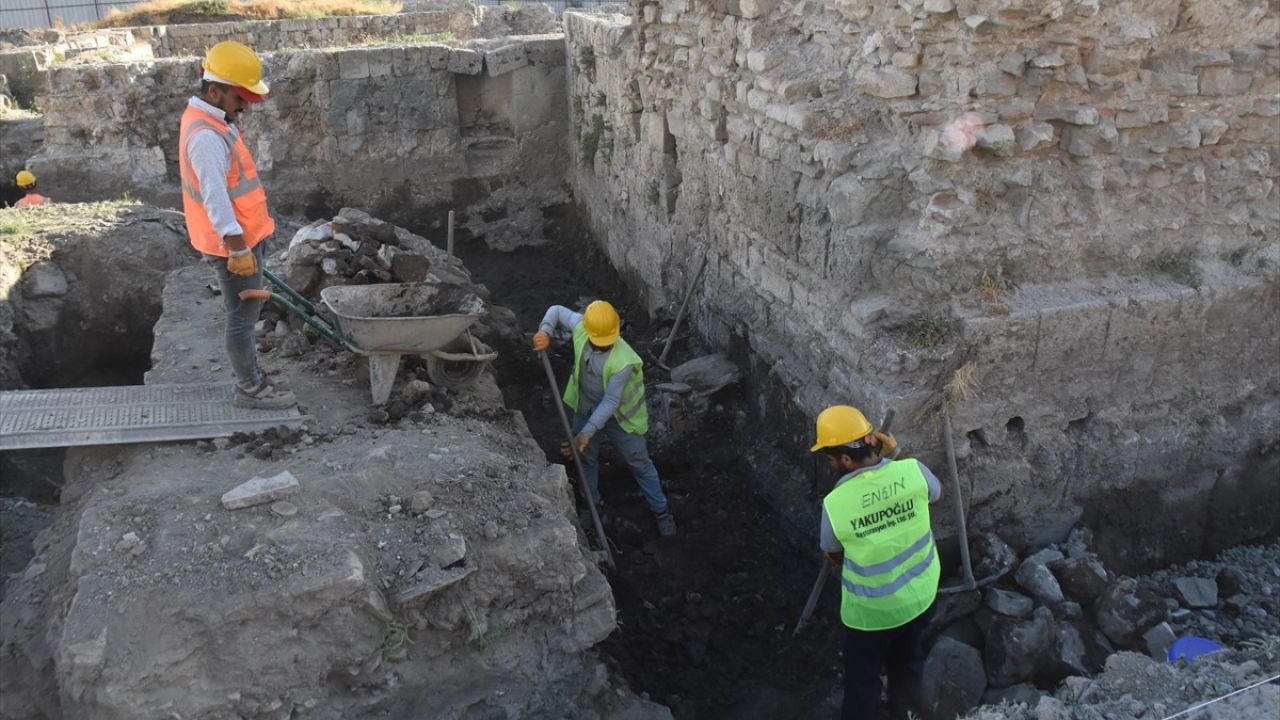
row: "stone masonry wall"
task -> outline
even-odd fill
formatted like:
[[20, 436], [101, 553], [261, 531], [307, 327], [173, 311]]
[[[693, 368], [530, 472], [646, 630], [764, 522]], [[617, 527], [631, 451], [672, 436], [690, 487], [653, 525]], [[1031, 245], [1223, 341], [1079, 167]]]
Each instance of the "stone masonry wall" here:
[[[936, 421], [941, 388], [962, 368], [976, 394], [952, 405], [971, 527], [998, 529], [1022, 543], [1058, 539], [1074, 521], [1108, 519], [1100, 544], [1122, 568], [1187, 556], [1276, 532], [1277, 431], [1280, 427], [1280, 340], [1276, 329], [1280, 153], [1280, 11], [1266, 2], [904, 0], [898, 1], [663, 0], [633, 3], [634, 17], [565, 14], [574, 120], [572, 187], [608, 255], [647, 295], [651, 309], [677, 302], [704, 251], [710, 259], [692, 322], [723, 347], [746, 347], [763, 382], [761, 408], [777, 407], [794, 436], [784, 454], [752, 451], [752, 466], [803, 536], [812, 532], [813, 499], [798, 479], [815, 414], [828, 403], [851, 402], [877, 416], [893, 404], [904, 441], [938, 470], [945, 469]], [[947, 146], [961, 117], [982, 128], [972, 150]], [[945, 529], [951, 509], [935, 511]]]
[[[449, 208], [459, 210], [458, 225], [498, 246], [539, 240], [543, 209], [568, 202], [563, 183], [566, 133], [562, 36], [534, 36], [470, 42], [468, 47], [422, 44], [266, 55], [264, 73], [273, 87], [269, 102], [247, 111], [240, 122], [267, 188], [273, 209], [288, 213], [308, 211], [313, 217], [341, 204], [368, 208], [381, 216], [401, 220], [440, 219]], [[52, 72], [44, 148], [30, 163], [50, 192], [66, 199], [113, 197], [127, 191], [138, 197], [178, 203], [177, 135], [180, 113], [197, 86], [198, 66], [191, 60], [170, 59], [144, 64], [56, 67]]]

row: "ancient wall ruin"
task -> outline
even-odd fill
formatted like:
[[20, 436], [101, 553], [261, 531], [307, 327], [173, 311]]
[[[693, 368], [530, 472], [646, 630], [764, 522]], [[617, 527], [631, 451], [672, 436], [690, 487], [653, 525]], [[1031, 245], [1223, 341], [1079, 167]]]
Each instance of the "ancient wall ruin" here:
[[[501, 246], [539, 239], [542, 209], [568, 202], [563, 184], [566, 128], [562, 37], [527, 36], [474, 42], [464, 48], [435, 43], [284, 53], [267, 56], [265, 71], [273, 86], [270, 101], [246, 113], [241, 122], [276, 210], [317, 215], [338, 204], [367, 207], [391, 217], [443, 216], [447, 208], [466, 212], [465, 228]], [[177, 203], [177, 119], [197, 84], [197, 67], [190, 59], [167, 59], [149, 63], [58, 67], [51, 72], [44, 149], [30, 163], [46, 188], [69, 200], [117, 195], [126, 190], [135, 196]]]
[[[852, 402], [878, 414], [892, 404], [908, 445], [942, 470], [935, 411], [943, 387], [959, 372], [973, 394], [952, 404], [972, 525], [999, 529], [1026, 542], [1053, 539], [1080, 518], [1109, 520], [1099, 542], [1122, 567], [1213, 550], [1276, 530], [1273, 482], [1280, 401], [1277, 265], [1280, 55], [1280, 12], [1263, 2], [905, 0], [901, 3], [665, 0], [637, 3], [634, 17], [565, 14], [574, 119], [572, 188], [610, 257], [647, 295], [651, 308], [677, 301], [705, 251], [709, 261], [694, 323], [720, 345], [749, 347], [764, 388], [791, 399], [791, 454], [753, 453], [768, 492], [810, 532], [808, 484], [780, 482], [802, 464], [812, 416], [827, 403]], [[984, 129], [971, 151], [949, 150], [942, 133], [966, 112]]]

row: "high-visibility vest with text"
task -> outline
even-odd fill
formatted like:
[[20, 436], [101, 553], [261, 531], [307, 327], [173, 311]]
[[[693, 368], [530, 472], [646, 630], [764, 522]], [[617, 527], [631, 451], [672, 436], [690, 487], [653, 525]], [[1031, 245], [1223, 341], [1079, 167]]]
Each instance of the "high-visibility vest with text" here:
[[[619, 338], [612, 347], [605, 362], [602, 374], [604, 389], [608, 387], [611, 378], [620, 371], [629, 373], [620, 403], [613, 416], [624, 431], [633, 434], [644, 435], [648, 428], [647, 407], [644, 394], [643, 361], [625, 340]], [[573, 333], [575, 356], [574, 369], [563, 397], [565, 403], [574, 410], [578, 410], [580, 376], [585, 359], [588, 336], [583, 325], [580, 321], [575, 327]]]
[[210, 255], [225, 257], [229, 254], [222, 238], [215, 230], [203, 205], [199, 180], [191, 165], [188, 153], [189, 140], [198, 130], [210, 129], [227, 145], [231, 160], [226, 177], [226, 187], [236, 220], [242, 227], [245, 246], [251, 248], [273, 233], [275, 226], [268, 210], [266, 197], [253, 158], [239, 133], [233, 133], [226, 121], [189, 105], [182, 116], [179, 143], [179, 164], [185, 218], [192, 245], [200, 252]]
[[850, 628], [875, 631], [898, 627], [914, 619], [930, 607], [936, 596], [940, 574], [940, 563], [931, 531], [928, 484], [915, 459], [905, 459], [861, 472], [838, 486], [824, 498], [823, 504], [833, 530], [843, 547], [841, 620]]

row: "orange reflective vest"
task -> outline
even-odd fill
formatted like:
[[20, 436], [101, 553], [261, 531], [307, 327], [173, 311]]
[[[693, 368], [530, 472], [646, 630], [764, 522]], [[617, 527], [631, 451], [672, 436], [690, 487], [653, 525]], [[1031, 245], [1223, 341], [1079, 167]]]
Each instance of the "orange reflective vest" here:
[[25, 207], [51, 204], [51, 199], [33, 192], [26, 195], [14, 203], [14, 207]]
[[224, 258], [229, 254], [221, 236], [215, 231], [203, 204], [199, 180], [191, 166], [188, 151], [189, 140], [197, 130], [212, 129], [230, 150], [231, 163], [226, 178], [226, 187], [236, 220], [242, 226], [245, 246], [251, 248], [273, 233], [276, 226], [268, 211], [266, 196], [251, 155], [239, 134], [233, 132], [224, 120], [189, 105], [182, 116], [179, 143], [179, 161], [185, 219], [192, 244], [199, 252]]

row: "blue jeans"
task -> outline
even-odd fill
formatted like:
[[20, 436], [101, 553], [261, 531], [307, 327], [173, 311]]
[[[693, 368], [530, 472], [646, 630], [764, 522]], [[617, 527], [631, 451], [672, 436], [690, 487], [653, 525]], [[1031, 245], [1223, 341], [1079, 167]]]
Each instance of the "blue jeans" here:
[[[650, 509], [657, 515], [668, 511], [668, 502], [662, 490], [661, 483], [657, 470], [648, 454], [644, 436], [625, 432], [613, 418], [592, 437], [586, 451], [581, 457], [586, 482], [597, 506], [601, 501], [598, 486], [599, 453], [602, 439], [604, 435], [628, 465]], [[575, 436], [589, 419], [589, 415], [575, 414], [573, 425]]]
[[226, 310], [224, 343], [229, 360], [241, 386], [248, 388], [255, 388], [263, 381], [257, 361], [257, 353], [255, 329], [264, 301], [256, 300], [243, 301], [239, 298], [238, 293], [249, 289], [259, 289], [263, 287], [262, 265], [267, 239], [252, 248], [260, 270], [253, 276], [240, 276], [232, 273], [227, 269], [227, 258], [205, 255], [205, 259], [215, 272]]

